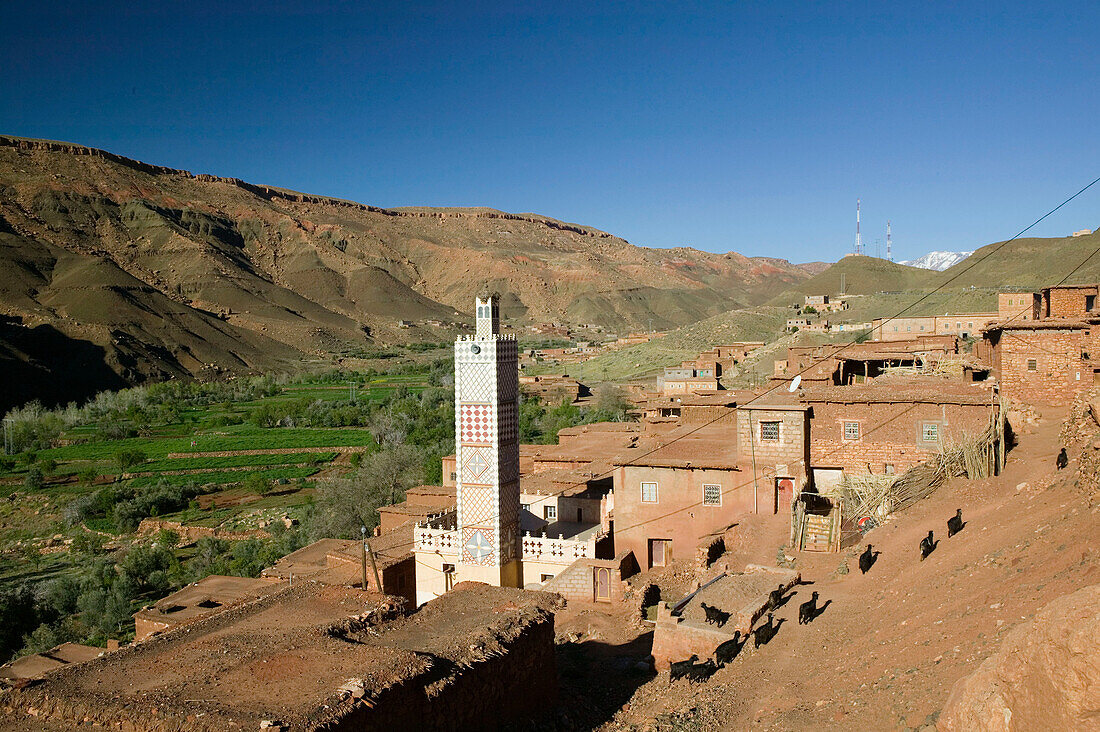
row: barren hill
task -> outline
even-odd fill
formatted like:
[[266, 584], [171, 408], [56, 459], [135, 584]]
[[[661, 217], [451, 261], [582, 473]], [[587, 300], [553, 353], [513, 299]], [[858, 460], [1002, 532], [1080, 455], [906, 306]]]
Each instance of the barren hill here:
[[[503, 293], [505, 314], [519, 322], [593, 323], [617, 331], [641, 326], [674, 327], [740, 306], [762, 302], [808, 278], [809, 272], [784, 260], [708, 253], [686, 248], [659, 250], [636, 246], [605, 232], [532, 214], [512, 214], [490, 209], [382, 208], [146, 164], [96, 149], [65, 143], [0, 136], [0, 312], [30, 327], [44, 325], [103, 349], [103, 361], [126, 381], [265, 367], [280, 361], [355, 352], [375, 343], [445, 340], [461, 321], [475, 292], [488, 286]], [[25, 342], [12, 359], [49, 370], [48, 358]], [[413, 328], [400, 328], [398, 320], [413, 321]]]

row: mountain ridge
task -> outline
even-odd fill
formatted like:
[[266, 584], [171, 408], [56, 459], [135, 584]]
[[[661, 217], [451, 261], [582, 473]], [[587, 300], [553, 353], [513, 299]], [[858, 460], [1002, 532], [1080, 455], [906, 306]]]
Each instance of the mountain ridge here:
[[[535, 214], [514, 214], [490, 208], [381, 207], [141, 162], [89, 146], [0, 135], [0, 312], [31, 329], [43, 325], [102, 348], [105, 362], [128, 382], [270, 368], [298, 361], [356, 355], [395, 343], [447, 341], [466, 324], [472, 295], [487, 286], [501, 291], [504, 313], [517, 325], [551, 322], [599, 325], [606, 332], [675, 327], [734, 308], [757, 303], [810, 277], [808, 270], [778, 258], [708, 253], [687, 247], [656, 249], [636, 246], [608, 232]], [[35, 360], [26, 343], [10, 352]]]

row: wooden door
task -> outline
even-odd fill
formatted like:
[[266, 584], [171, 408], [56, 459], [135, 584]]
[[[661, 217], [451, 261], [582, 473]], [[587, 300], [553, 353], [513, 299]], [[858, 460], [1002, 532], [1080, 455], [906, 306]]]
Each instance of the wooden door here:
[[598, 602], [611, 602], [610, 591], [610, 572], [608, 568], [599, 567], [595, 569], [595, 600]]
[[780, 509], [788, 510], [793, 499], [793, 494], [794, 482], [791, 478], [781, 477], [775, 478], [775, 497], [773, 513], [778, 514]]
[[650, 561], [650, 567], [661, 567], [666, 566], [671, 560], [671, 541], [663, 539], [649, 539]]

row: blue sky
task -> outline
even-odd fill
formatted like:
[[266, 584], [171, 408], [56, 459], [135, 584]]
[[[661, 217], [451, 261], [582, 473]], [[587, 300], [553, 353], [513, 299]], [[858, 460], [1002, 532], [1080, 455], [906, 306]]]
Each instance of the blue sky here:
[[[897, 260], [935, 249], [967, 249], [1006, 238], [1100, 174], [1100, 40], [1100, 3], [1006, 3], [456, 3], [162, 3], [120, 12], [115, 4], [35, 2], [0, 12], [0, 133], [70, 140], [151, 162], [381, 205], [488, 206], [593, 225], [649, 247], [686, 246], [807, 261], [836, 259], [853, 247], [855, 198], [863, 199], [864, 243], [871, 254], [891, 219]], [[1100, 184], [1035, 230], [1047, 237], [1100, 226]]]

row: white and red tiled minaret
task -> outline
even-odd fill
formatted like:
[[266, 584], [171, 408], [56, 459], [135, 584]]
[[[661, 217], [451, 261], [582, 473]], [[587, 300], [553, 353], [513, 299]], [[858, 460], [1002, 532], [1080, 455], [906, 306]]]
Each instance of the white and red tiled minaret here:
[[457, 530], [461, 554], [458, 579], [479, 581], [498, 586], [521, 586], [519, 512], [518, 353], [515, 337], [500, 334], [499, 297], [495, 295], [478, 296], [476, 303], [476, 327], [474, 336], [462, 336], [455, 342], [455, 374]]

